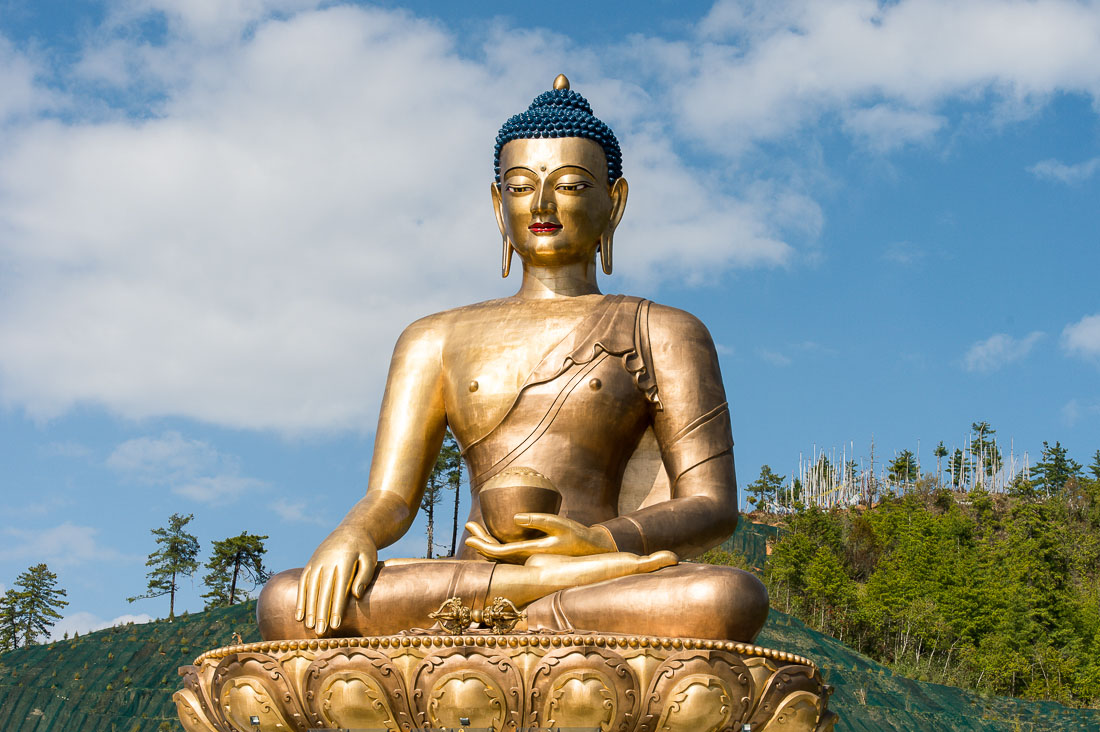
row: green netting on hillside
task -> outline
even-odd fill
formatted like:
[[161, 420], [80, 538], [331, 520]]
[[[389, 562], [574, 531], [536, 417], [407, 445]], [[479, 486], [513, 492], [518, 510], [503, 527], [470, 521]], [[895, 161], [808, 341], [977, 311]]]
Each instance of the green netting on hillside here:
[[836, 689], [829, 705], [842, 716], [836, 731], [877, 732], [924, 730], [972, 730], [984, 732], [1095, 732], [1100, 729], [1100, 710], [1071, 709], [1053, 702], [1027, 701], [1004, 697], [986, 697], [953, 687], [921, 682], [895, 675], [890, 669], [856, 652], [829, 636], [816, 632], [794, 617], [773, 610], [767, 625], [757, 640], [760, 645], [782, 649], [812, 658], [821, 668], [826, 681]]
[[[254, 618], [254, 603], [182, 617], [171, 623], [164, 621], [105, 630], [72, 640], [0, 654], [0, 730], [6, 732], [181, 732], [170, 696], [180, 685], [177, 667], [190, 664], [203, 651], [233, 643], [233, 632], [238, 632], [246, 643], [259, 640]], [[789, 616], [774, 610], [757, 643], [814, 658], [835, 690], [829, 705], [841, 715], [836, 732], [893, 732], [925, 730], [992, 732], [1095, 732], [1100, 729], [1100, 710], [1070, 709], [1052, 702], [1031, 702], [1002, 697], [987, 698], [961, 689], [909, 680]], [[777, 530], [742, 520], [737, 532], [723, 547], [744, 554], [753, 566], [763, 566], [766, 542]]]
[[173, 622], [159, 621], [142, 625], [128, 625], [96, 632], [76, 639], [22, 649], [0, 655], [0, 730], [7, 732], [154, 732], [180, 730], [171, 695], [180, 685], [177, 667], [190, 664], [203, 651], [232, 643], [234, 631], [240, 634], [245, 642], [260, 640], [254, 618], [255, 605], [251, 602], [230, 608], [180, 617]]
[[776, 542], [779, 531], [777, 527], [753, 523], [742, 515], [735, 533], [718, 547], [720, 550], [742, 555], [748, 560], [749, 566], [758, 571], [762, 570], [766, 561], [768, 544]]

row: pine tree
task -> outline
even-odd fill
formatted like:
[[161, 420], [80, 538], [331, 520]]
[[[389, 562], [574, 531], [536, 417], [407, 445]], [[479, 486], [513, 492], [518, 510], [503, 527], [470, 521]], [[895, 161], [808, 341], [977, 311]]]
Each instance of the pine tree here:
[[775, 502], [785, 480], [785, 476], [780, 476], [773, 472], [769, 465], [765, 464], [761, 468], [759, 478], [748, 485], [747, 490], [749, 495], [747, 500], [757, 509], [766, 510], [767, 504]]
[[15, 621], [22, 630], [24, 646], [35, 644], [40, 636], [48, 636], [49, 628], [62, 617], [57, 610], [68, 605], [68, 601], [61, 599], [67, 595], [65, 590], [56, 587], [57, 575], [49, 570], [45, 563], [40, 563], [29, 568], [16, 579], [15, 584], [19, 589], [15, 596]]
[[421, 501], [421, 509], [427, 514], [426, 540], [427, 538], [426, 558], [430, 559], [434, 556], [433, 552], [435, 547], [434, 535], [435, 527], [435, 510], [442, 497], [442, 491], [446, 483], [440, 467], [439, 458], [432, 472], [429, 476]]
[[210, 590], [202, 597], [207, 601], [205, 607], [209, 608], [230, 606], [246, 599], [249, 593], [241, 588], [244, 579], [252, 583], [250, 590], [266, 582], [271, 574], [263, 567], [262, 557], [267, 552], [263, 542], [269, 537], [243, 533], [237, 536], [213, 542], [211, 558], [204, 566], [210, 570], [203, 578], [204, 584]]
[[175, 595], [179, 587], [178, 581], [181, 577], [193, 575], [199, 565], [197, 558], [200, 544], [195, 536], [185, 531], [184, 527], [193, 519], [193, 513], [186, 516], [174, 513], [170, 518], [168, 527], [151, 530], [156, 542], [161, 547], [148, 556], [146, 566], [153, 568], [147, 574], [148, 580], [147, 593], [126, 599], [131, 603], [140, 599], [160, 597], [167, 594], [170, 598], [169, 620], [173, 619]]
[[450, 556], [455, 556], [457, 545], [461, 491], [462, 473], [463, 465], [461, 451], [452, 433], [447, 430], [435, 469], [441, 471], [441, 477], [448, 489], [454, 491], [454, 504]]
[[904, 450], [888, 465], [888, 476], [891, 481], [897, 483], [910, 483], [919, 479], [919, 466], [912, 451], [908, 450]]
[[18, 648], [21, 629], [18, 617], [19, 599], [19, 593], [13, 588], [7, 590], [0, 599], [0, 653]]
[[1100, 482], [1100, 448], [1094, 453], [1092, 461], [1088, 467], [1088, 469], [1091, 474], [1094, 481]]
[[1049, 494], [1055, 494], [1062, 490], [1070, 479], [1081, 477], [1081, 465], [1067, 456], [1067, 450], [1061, 446], [1058, 440], [1052, 447], [1044, 440], [1043, 448], [1040, 461], [1031, 469], [1032, 483], [1043, 489]]
[[942, 482], [942, 458], [947, 456], [948, 452], [942, 440], [940, 441], [933, 453], [936, 458], [937, 463], [936, 470], [936, 480], [938, 484]]
[[973, 458], [980, 461], [983, 476], [991, 477], [1001, 469], [1003, 463], [1000, 451], [993, 438], [997, 431], [987, 422], [983, 421], [971, 424], [972, 435], [970, 451]]

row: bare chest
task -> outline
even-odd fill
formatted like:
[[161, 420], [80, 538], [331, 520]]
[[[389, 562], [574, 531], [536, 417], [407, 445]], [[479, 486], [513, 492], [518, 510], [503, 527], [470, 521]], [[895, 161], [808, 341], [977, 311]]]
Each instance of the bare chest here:
[[488, 431], [504, 417], [528, 377], [549, 351], [567, 337], [585, 317], [590, 307], [519, 307], [479, 310], [456, 322], [448, 336], [443, 355], [443, 388], [449, 423], [459, 441], [464, 444]]

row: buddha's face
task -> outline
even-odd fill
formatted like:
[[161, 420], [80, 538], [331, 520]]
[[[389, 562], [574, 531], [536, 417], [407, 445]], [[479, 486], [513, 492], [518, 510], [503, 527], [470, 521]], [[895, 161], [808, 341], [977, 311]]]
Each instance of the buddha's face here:
[[609, 187], [606, 157], [601, 147], [592, 140], [572, 137], [551, 139], [524, 139], [509, 141], [502, 149], [500, 158], [501, 184], [493, 187], [493, 197], [501, 230], [527, 265], [548, 266], [592, 262], [602, 234], [611, 232], [621, 217], [626, 197], [626, 183], [620, 178], [615, 187]]

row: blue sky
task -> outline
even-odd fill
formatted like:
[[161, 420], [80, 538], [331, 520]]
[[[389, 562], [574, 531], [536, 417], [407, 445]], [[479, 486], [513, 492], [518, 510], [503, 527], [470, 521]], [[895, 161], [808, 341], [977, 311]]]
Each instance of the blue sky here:
[[[1036, 461], [1042, 442], [1059, 440], [1083, 464], [1100, 445], [1100, 4], [1083, 2], [748, 2], [516, 5], [418, 2], [346, 3], [303, 0], [120, 0], [116, 2], [0, 1], [0, 487], [0, 586], [39, 560], [57, 570], [71, 602], [63, 628], [83, 630], [127, 615], [165, 615], [167, 600], [124, 601], [142, 591], [151, 530], [174, 512], [191, 513], [205, 556], [211, 541], [244, 531], [267, 534], [271, 567], [299, 566], [364, 489], [389, 352], [402, 326], [423, 314], [512, 292], [519, 281], [499, 279], [497, 234], [487, 191], [495, 129], [564, 71], [621, 138], [631, 198], [616, 241], [616, 273], [601, 285], [688, 309], [708, 324], [720, 349], [742, 486], [766, 463], [790, 476], [801, 453], [853, 445], [857, 459], [919, 447], [926, 470], [936, 442], [961, 447], [971, 421], [988, 420], [1005, 448]], [[423, 555], [419, 523], [389, 554]], [[201, 609], [199, 577], [180, 597], [184, 609]]]

